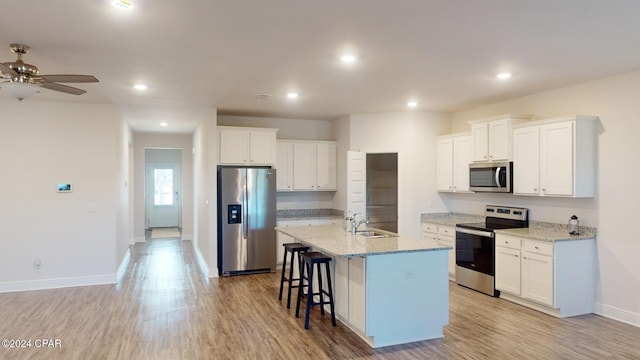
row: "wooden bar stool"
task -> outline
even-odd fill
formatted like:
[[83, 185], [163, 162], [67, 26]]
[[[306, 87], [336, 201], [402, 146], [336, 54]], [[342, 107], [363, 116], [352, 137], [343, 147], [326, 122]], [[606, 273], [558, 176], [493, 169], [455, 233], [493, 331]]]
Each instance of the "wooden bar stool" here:
[[[300, 285], [306, 278], [307, 282], [307, 297], [305, 317], [305, 329], [309, 329], [309, 322], [310, 310], [312, 306], [320, 306], [321, 315], [324, 315], [324, 304], [325, 306], [324, 294], [329, 297], [328, 302], [330, 306], [332, 325], [336, 326], [335, 314], [331, 278], [330, 267], [331, 257], [325, 255], [319, 252], [305, 252], [300, 254]], [[305, 296], [302, 290], [304, 286], [302, 285], [298, 287], [298, 293], [295, 317], [299, 316], [301, 298]], [[327, 279], [328, 290], [323, 290], [323, 281], [322, 277], [321, 264], [325, 264], [325, 272]], [[319, 292], [313, 293], [314, 265], [316, 266]], [[314, 300], [315, 295], [319, 295], [319, 303]]]
[[[292, 288], [300, 287], [301, 283], [301, 278], [299, 274], [297, 278], [294, 278], [294, 274], [293, 271], [294, 267], [295, 259], [298, 258], [298, 266], [299, 268], [300, 260], [299, 255], [303, 252], [310, 250], [310, 247], [299, 243], [284, 243], [283, 246], [285, 250], [284, 255], [282, 266], [282, 270], [280, 286], [279, 293], [279, 300], [282, 300], [283, 290], [283, 286], [286, 280], [288, 285], [287, 308], [290, 308], [291, 294]], [[287, 263], [287, 258], [289, 253], [291, 253], [291, 258], [289, 266], [289, 271], [288, 278], [285, 274], [285, 270]], [[292, 283], [296, 280], [296, 284]]]

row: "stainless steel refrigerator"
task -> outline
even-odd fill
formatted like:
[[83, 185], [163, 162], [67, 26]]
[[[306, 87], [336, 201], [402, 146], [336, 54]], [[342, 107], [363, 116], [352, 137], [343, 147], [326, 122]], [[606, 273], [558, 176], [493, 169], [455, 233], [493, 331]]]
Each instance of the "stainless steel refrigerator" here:
[[261, 272], [274, 272], [276, 265], [276, 234], [274, 228], [276, 224], [276, 170], [271, 168], [225, 167], [218, 167], [218, 268], [221, 276]]

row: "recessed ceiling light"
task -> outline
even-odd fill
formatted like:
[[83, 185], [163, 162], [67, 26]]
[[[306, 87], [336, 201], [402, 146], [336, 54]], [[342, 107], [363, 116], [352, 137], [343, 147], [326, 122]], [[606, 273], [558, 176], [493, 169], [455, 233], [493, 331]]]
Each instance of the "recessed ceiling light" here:
[[133, 8], [133, 4], [129, 1], [125, 0], [116, 0], [111, 3], [111, 4], [116, 7], [124, 8], [125, 9], [129, 9]]
[[143, 84], [135, 84], [134, 87], [137, 91], [138, 90], [142, 91], [147, 89], [147, 85]]
[[355, 55], [351, 54], [345, 54], [340, 57], [340, 60], [344, 63], [354, 63], [357, 59]]
[[412, 100], [407, 102], [407, 106], [413, 108], [417, 107], [418, 103], [419, 102], [415, 101]]
[[166, 122], [161, 122], [159, 125], [163, 127], [167, 127], [168, 125], [168, 123]]
[[496, 75], [497, 78], [502, 80], [509, 79], [511, 76], [511, 74], [507, 72], [503, 72]]
[[295, 92], [291, 92], [287, 94], [287, 98], [291, 99], [295, 99], [299, 97], [299, 94]]

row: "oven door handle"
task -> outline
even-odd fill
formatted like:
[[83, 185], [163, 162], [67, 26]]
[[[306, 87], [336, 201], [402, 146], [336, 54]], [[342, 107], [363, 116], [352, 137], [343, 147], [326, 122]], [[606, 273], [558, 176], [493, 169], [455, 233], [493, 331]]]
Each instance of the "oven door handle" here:
[[495, 236], [494, 232], [483, 231], [479, 230], [475, 230], [457, 227], [456, 228], [456, 232], [480, 236], [494, 238]]

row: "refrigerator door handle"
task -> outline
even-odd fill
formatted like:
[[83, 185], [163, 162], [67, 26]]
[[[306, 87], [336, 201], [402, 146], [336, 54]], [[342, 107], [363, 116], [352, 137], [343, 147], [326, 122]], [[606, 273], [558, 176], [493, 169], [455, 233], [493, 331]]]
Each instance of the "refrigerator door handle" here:
[[245, 176], [244, 192], [243, 195], [244, 204], [243, 209], [243, 214], [244, 220], [242, 226], [242, 235], [243, 239], [248, 239], [249, 235], [248, 223], [249, 219], [248, 215], [249, 201], [249, 197], [247, 189], [246, 178]]

